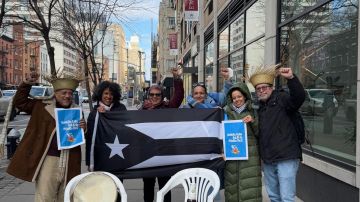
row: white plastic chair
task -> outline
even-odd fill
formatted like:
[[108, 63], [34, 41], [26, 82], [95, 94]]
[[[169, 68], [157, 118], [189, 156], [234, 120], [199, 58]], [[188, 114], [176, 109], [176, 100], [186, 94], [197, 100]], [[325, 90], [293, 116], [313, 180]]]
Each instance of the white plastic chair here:
[[83, 179], [90, 175], [94, 174], [107, 175], [104, 177], [110, 177], [115, 184], [117, 188], [117, 192], [120, 193], [121, 198], [121, 202], [127, 202], [127, 195], [125, 191], [125, 189], [121, 181], [114, 175], [110, 173], [106, 172], [87, 172], [89, 173], [84, 173], [77, 176], [71, 179], [67, 185], [65, 189], [64, 198], [64, 202], [70, 202], [75, 189], [77, 184]]
[[[185, 193], [185, 202], [187, 201], [189, 193], [190, 183], [196, 183], [196, 190], [197, 202], [212, 202], [219, 191], [220, 187], [220, 180], [217, 174], [213, 171], [208, 169], [202, 168], [191, 168], [180, 171], [171, 177], [169, 181], [165, 185], [162, 189], [157, 192], [157, 202], [163, 202], [164, 196], [167, 192], [175, 187], [180, 184], [183, 186]], [[209, 193], [210, 188], [212, 188], [211, 193]]]

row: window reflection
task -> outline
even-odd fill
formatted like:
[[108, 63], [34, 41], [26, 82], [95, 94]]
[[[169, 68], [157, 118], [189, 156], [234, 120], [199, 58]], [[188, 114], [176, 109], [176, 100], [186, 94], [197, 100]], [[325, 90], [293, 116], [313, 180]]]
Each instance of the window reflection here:
[[[219, 72], [220, 72], [221, 68], [228, 68], [229, 66], [229, 62], [228, 57], [226, 57], [219, 60]], [[223, 79], [220, 74], [220, 73], [218, 73], [218, 89], [216, 90], [221, 91], [223, 88], [223, 83], [224, 85]]]
[[243, 62], [244, 58], [243, 53], [243, 49], [240, 50], [235, 52], [231, 54], [230, 59], [230, 67], [233, 69], [234, 73], [234, 78], [236, 82], [238, 82], [242, 81], [244, 73], [243, 70]]
[[284, 0], [282, 1], [281, 2], [281, 21], [287, 20], [288, 19], [302, 12], [306, 9], [313, 6], [318, 2], [321, 0]]
[[223, 57], [224, 56], [228, 53], [229, 47], [229, 29], [228, 27], [220, 33], [219, 38], [219, 57]]
[[264, 38], [254, 42], [247, 46], [245, 50], [246, 50], [245, 57], [246, 55], [245, 64], [245, 69], [246, 73], [249, 68], [253, 68], [264, 64], [264, 53], [265, 55], [264, 49], [265, 41], [264, 43]]
[[215, 72], [216, 72], [214, 69], [214, 43], [213, 41], [206, 45], [205, 48], [205, 82], [208, 92], [211, 92], [216, 91], [216, 83]]
[[230, 26], [231, 33], [230, 34], [230, 51], [236, 50], [237, 49], [244, 45], [244, 15], [241, 15], [238, 19], [233, 22]]
[[309, 131], [310, 139], [316, 152], [335, 158], [346, 163], [355, 164], [356, 120], [356, 106], [357, 60], [358, 8], [354, 1], [348, 0], [338, 0], [330, 3], [289, 24], [281, 29], [281, 45], [280, 56], [283, 63], [292, 67], [302, 82], [306, 91], [306, 100], [301, 108], [307, 131]]
[[246, 42], [248, 42], [255, 38], [260, 36], [265, 33], [265, 1], [263, 0], [259, 0], [251, 6], [246, 12]]

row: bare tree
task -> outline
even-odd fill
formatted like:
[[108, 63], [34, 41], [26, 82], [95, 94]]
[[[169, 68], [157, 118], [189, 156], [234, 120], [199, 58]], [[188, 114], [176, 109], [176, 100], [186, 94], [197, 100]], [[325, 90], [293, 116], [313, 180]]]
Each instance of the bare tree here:
[[55, 8], [58, 4], [60, 0], [29, 0], [25, 2], [23, 1], [15, 3], [20, 7], [25, 5], [29, 9], [27, 15], [17, 13], [16, 11], [5, 15], [4, 16], [12, 19], [18, 23], [23, 23], [27, 26], [39, 31], [44, 40], [47, 50], [50, 62], [51, 75], [56, 75], [56, 70], [54, 54], [54, 48], [51, 44], [51, 40], [50, 33], [53, 27], [53, 19]]
[[[101, 61], [101, 66], [99, 67], [96, 62], [95, 48], [102, 49], [102, 46], [108, 27], [111, 24], [110, 20], [113, 16], [116, 9], [130, 7], [135, 2], [131, 1], [126, 3], [122, 2], [120, 4], [118, 0], [97, 0], [93, 1], [81, 0], [72, 0], [65, 2], [59, 7], [59, 17], [63, 23], [63, 27], [65, 38], [72, 44], [72, 48], [79, 53], [83, 62], [82, 66], [85, 76], [86, 88], [88, 92], [90, 101], [91, 100], [90, 85], [90, 78], [95, 86], [103, 79], [104, 69], [103, 61]], [[91, 103], [89, 108], [92, 108]]]
[[3, 20], [5, 15], [6, 9], [5, 11], [6, 5], [6, 0], [1, 0], [0, 13], [0, 27], [2, 27]]

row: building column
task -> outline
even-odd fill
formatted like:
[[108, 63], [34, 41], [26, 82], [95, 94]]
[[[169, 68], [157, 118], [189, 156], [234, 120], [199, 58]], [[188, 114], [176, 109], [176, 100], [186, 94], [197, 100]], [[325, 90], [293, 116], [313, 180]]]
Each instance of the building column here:
[[205, 67], [204, 54], [205, 54], [204, 49], [204, 31], [205, 33], [204, 26], [204, 12], [203, 8], [204, 8], [205, 1], [199, 1], [199, 6], [198, 4], [199, 12], [199, 17], [198, 28], [198, 32], [200, 37], [198, 55], [198, 82], [204, 82], [204, 71]]
[[218, 4], [217, 0], [214, 0], [213, 3], [213, 24], [214, 22], [213, 32], [214, 50], [213, 57], [214, 55], [214, 61], [213, 63], [215, 71], [214, 78], [216, 82], [216, 88], [218, 88], [218, 61], [217, 63], [218, 59], [217, 51], [218, 49], [218, 22], [217, 18], [218, 14]]
[[265, 19], [266, 17], [265, 26], [265, 53], [264, 64], [267, 65], [271, 65], [276, 63], [276, 42], [277, 22], [277, 15], [279, 11], [277, 10], [279, 1], [269, 0], [265, 0]]

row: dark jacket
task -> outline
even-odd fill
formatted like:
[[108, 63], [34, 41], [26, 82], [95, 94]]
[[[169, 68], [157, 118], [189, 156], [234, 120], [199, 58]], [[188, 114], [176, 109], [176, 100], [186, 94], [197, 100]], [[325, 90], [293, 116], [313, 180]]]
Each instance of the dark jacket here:
[[[234, 161], [236, 160], [226, 161], [224, 174], [225, 176], [225, 202], [241, 202], [245, 201], [260, 202], [262, 201], [262, 193], [261, 170], [260, 157], [258, 149], [258, 122], [254, 114], [251, 103], [251, 95], [245, 83], [236, 83], [229, 91], [227, 95], [227, 104], [224, 110], [230, 120], [239, 120], [249, 115], [253, 117], [254, 121], [247, 124], [248, 152], [249, 160], [242, 160]], [[246, 98], [246, 108], [240, 113], [235, 112], [232, 105], [231, 92], [236, 89], [239, 89]]]
[[[92, 142], [92, 138], [95, 120], [98, 105], [96, 105], [92, 111], [90, 113], [87, 120], [87, 131], [85, 135], [86, 137], [86, 165], [89, 166], [90, 164], [90, 155]], [[121, 103], [119, 102], [115, 102], [111, 108], [110, 111], [123, 111], [127, 110], [125, 106]]]
[[156, 109], [171, 108], [178, 108], [181, 104], [184, 97], [184, 93], [183, 82], [181, 79], [174, 79], [174, 93], [170, 100], [171, 101], [165, 102], [167, 101], [162, 101], [161, 103], [157, 105], [153, 105], [152, 103], [147, 100], [145, 100], [143, 105], [141, 109], [144, 110]]
[[[54, 98], [53, 100], [45, 101], [28, 98], [32, 86], [23, 82], [19, 87], [13, 101], [16, 108], [31, 115], [29, 122], [27, 126], [23, 137], [17, 148], [15, 153], [11, 160], [7, 170], [8, 173], [20, 179], [32, 182], [36, 180], [50, 145], [51, 141], [55, 134], [56, 129], [55, 116], [54, 110], [56, 107]], [[67, 160], [67, 170], [65, 180], [67, 184], [72, 178], [81, 173], [81, 147], [78, 146], [67, 150], [69, 152]], [[79, 107], [73, 104], [72, 103], [72, 107]]]
[[298, 142], [297, 134], [293, 124], [288, 115], [297, 111], [305, 100], [305, 92], [303, 87], [298, 78], [294, 77], [293, 79], [289, 79], [287, 83], [290, 93], [283, 91], [273, 91], [269, 99], [265, 102], [260, 102], [260, 107], [258, 111], [259, 121], [260, 152], [262, 160], [266, 163], [276, 162], [291, 159], [301, 159], [302, 154], [301, 147]]

